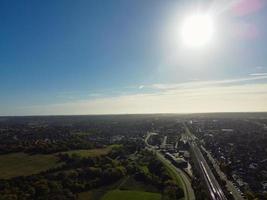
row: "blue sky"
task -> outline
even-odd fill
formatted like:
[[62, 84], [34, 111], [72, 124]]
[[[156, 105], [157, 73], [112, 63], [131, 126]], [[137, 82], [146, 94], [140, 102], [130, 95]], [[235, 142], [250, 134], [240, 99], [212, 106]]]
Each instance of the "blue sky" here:
[[[252, 111], [267, 111], [267, 57], [267, 6], [264, 1], [256, 0], [258, 4], [248, 10], [236, 9], [236, 5], [227, 7], [238, 1], [226, 1], [222, 4], [214, 5], [207, 1], [192, 1], [116, 0], [106, 1], [96, 0], [26, 1], [0, 1], [0, 115], [82, 114], [178, 112]], [[178, 32], [182, 17], [191, 9], [200, 5], [206, 8], [213, 6], [221, 10], [216, 17], [216, 34], [213, 43], [203, 49], [191, 50], [181, 44]], [[249, 0], [243, 0], [243, 4], [251, 5]], [[216, 107], [219, 103], [225, 106]], [[242, 106], [237, 102], [243, 101]]]

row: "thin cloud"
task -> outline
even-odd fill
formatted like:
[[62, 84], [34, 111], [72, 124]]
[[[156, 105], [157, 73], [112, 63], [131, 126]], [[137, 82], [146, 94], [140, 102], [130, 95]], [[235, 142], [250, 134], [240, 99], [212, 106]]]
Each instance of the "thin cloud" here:
[[264, 76], [264, 73], [261, 73], [261, 75], [243, 78], [231, 79], [220, 80], [206, 81], [194, 81], [186, 82], [175, 84], [153, 84], [150, 86], [151, 88], [164, 90], [180, 88], [195, 87], [200, 87], [207, 86], [211, 85], [211, 86], [215, 85], [219, 85], [235, 83], [241, 83], [258, 80], [267, 79], [267, 72]]
[[228, 85], [216, 85], [199, 88], [185, 88], [165, 90], [160, 90], [155, 93], [144, 93], [123, 95], [114, 97], [103, 97], [87, 100], [72, 101], [67, 103], [31, 106], [20, 108], [15, 111], [17, 113], [19, 109], [21, 115], [54, 114], [114, 114], [137, 113], [184, 113], [207, 112], [235, 112], [258, 111], [267, 111], [267, 83], [252, 84]]
[[248, 74], [251, 76], [267, 76], [267, 73], [250, 73], [252, 74]]

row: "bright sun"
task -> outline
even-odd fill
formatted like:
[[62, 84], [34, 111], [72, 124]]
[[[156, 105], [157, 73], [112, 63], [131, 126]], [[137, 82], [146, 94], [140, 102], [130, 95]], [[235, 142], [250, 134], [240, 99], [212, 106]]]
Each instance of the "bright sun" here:
[[214, 33], [214, 25], [213, 20], [211, 16], [206, 14], [195, 14], [190, 16], [186, 17], [182, 25], [181, 34], [183, 43], [187, 46], [192, 47], [197, 47], [204, 46], [208, 43], [210, 42], [213, 37]]

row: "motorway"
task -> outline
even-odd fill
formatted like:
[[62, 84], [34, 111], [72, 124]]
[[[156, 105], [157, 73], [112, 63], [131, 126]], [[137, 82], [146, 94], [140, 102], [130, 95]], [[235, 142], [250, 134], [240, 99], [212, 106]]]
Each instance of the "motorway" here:
[[226, 196], [225, 196], [221, 187], [214, 176], [203, 155], [198, 146], [196, 142], [195, 143], [196, 138], [192, 136], [192, 134], [189, 130], [187, 126], [185, 125], [186, 132], [188, 136], [190, 139], [189, 141], [190, 147], [196, 159], [198, 165], [201, 171], [207, 187], [209, 191], [210, 196], [212, 200], [227, 200]]

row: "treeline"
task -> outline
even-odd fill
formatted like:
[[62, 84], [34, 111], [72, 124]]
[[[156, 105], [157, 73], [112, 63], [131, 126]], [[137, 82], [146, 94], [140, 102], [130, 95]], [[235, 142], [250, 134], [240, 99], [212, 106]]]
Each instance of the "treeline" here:
[[98, 147], [102, 147], [103, 145], [94, 141], [91, 141], [86, 138], [86, 136], [82, 135], [68, 135], [62, 134], [61, 136], [56, 139], [51, 139], [48, 137], [45, 139], [37, 139], [21, 140], [23, 139], [17, 140], [11, 140], [11, 141], [3, 139], [0, 143], [0, 154], [4, 154], [16, 152], [23, 152], [33, 154], [48, 154], [65, 151], [77, 149], [89, 149]]

